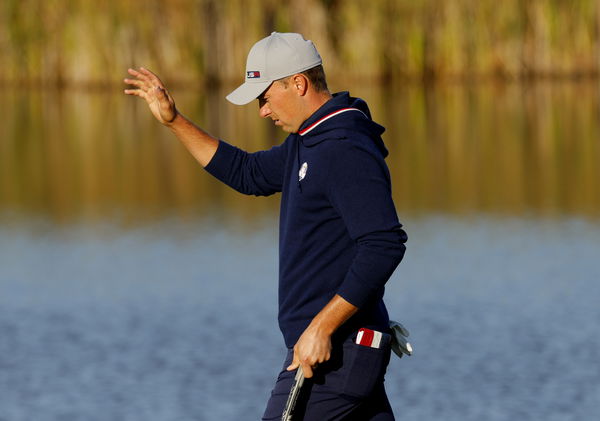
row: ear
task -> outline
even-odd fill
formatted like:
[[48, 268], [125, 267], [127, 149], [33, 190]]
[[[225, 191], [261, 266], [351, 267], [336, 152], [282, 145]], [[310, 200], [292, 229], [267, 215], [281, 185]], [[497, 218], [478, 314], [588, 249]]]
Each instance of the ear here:
[[308, 91], [308, 84], [309, 84], [308, 80], [304, 75], [300, 74], [296, 74], [291, 77], [290, 84], [291, 82], [292, 86], [296, 93], [300, 96], [305, 96]]

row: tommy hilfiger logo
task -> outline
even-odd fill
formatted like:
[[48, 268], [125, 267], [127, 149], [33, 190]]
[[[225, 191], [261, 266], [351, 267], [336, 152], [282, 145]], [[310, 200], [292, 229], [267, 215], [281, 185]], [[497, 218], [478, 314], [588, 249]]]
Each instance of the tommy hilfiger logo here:
[[247, 71], [247, 78], [260, 78], [260, 71]]
[[307, 173], [308, 166], [307, 162], [304, 162], [301, 167], [299, 171], [299, 181], [302, 181], [305, 177]]

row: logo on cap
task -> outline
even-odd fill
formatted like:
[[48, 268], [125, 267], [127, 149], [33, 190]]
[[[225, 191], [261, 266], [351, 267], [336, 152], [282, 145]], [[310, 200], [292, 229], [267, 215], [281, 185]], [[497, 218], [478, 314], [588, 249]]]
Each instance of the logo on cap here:
[[247, 71], [247, 78], [260, 78], [260, 71]]

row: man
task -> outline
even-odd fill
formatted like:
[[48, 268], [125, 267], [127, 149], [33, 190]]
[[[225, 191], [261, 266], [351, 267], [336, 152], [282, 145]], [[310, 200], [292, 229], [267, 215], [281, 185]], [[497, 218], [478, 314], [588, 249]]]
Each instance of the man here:
[[[268, 195], [281, 192], [279, 263], [279, 324], [289, 351], [266, 408], [263, 420], [280, 419], [296, 371], [300, 366], [306, 379], [293, 419], [318, 420], [394, 420], [383, 385], [383, 378], [390, 356], [389, 319], [383, 300], [384, 285], [404, 255], [406, 236], [398, 221], [392, 199], [389, 171], [384, 161], [387, 151], [380, 136], [385, 129], [373, 122], [366, 103], [344, 92], [332, 95], [328, 90], [320, 56], [312, 42], [297, 34], [275, 32], [253, 45], [247, 59], [245, 83], [226, 97], [231, 103], [242, 105], [258, 99], [260, 117], [271, 119], [289, 135], [282, 144], [265, 151], [247, 153], [206, 133], [179, 113], [172, 98], [158, 77], [146, 69], [128, 71], [135, 79], [124, 80], [135, 88], [124, 92], [144, 98], [156, 118], [173, 132], [207, 171], [228, 185], [245, 194]], [[382, 340], [373, 346], [356, 344], [359, 329], [366, 329]]]

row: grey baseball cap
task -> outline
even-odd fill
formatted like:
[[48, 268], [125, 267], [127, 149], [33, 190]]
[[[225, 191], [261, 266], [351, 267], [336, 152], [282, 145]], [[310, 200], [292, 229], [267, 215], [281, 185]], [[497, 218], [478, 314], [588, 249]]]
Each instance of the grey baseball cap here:
[[232, 104], [243, 105], [252, 101], [268, 88], [273, 81], [316, 67], [322, 63], [322, 59], [312, 41], [304, 39], [302, 35], [295, 33], [283, 33], [273, 32], [271, 35], [257, 42], [251, 49], [247, 57], [245, 82], [226, 97]]

